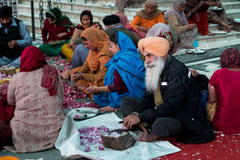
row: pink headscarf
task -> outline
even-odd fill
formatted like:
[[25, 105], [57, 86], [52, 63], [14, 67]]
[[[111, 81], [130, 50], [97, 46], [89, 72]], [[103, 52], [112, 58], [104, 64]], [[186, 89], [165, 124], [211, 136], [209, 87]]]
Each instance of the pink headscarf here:
[[186, 0], [174, 0], [172, 5], [171, 8], [169, 8], [165, 14], [165, 19], [166, 19], [171, 15], [176, 15], [178, 18], [181, 24], [185, 25], [189, 23], [188, 22], [186, 18], [186, 16], [184, 12], [179, 12], [178, 8], [179, 6], [180, 5], [186, 3]]
[[166, 24], [162, 23], [158, 23], [154, 25], [153, 24], [152, 28], [150, 28], [146, 36], [147, 37], [156, 37], [160, 35], [158, 34], [165, 32], [169, 32], [170, 30], [170, 29]]
[[133, 31], [137, 33], [140, 38], [144, 38], [146, 36], [138, 30], [130, 26], [127, 16], [123, 14], [119, 13], [115, 14], [118, 16], [119, 16], [120, 20], [120, 23], [127, 29], [131, 31]]

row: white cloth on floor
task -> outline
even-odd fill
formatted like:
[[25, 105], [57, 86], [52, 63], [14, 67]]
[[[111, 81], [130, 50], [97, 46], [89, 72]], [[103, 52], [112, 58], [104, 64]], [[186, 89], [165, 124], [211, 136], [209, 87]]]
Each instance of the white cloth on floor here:
[[134, 160], [132, 159], [141, 160], [145, 160], [154, 158], [181, 151], [180, 149], [174, 146], [167, 141], [160, 141], [148, 143], [146, 142], [141, 142], [137, 141], [134, 146], [126, 150], [120, 151], [115, 150], [106, 148], [104, 150], [100, 150], [96, 148], [89, 152], [84, 152], [80, 144], [80, 135], [78, 129], [86, 126], [91, 127], [97, 127], [103, 125], [111, 130], [117, 129], [121, 129], [124, 125], [117, 123], [122, 120], [113, 113], [106, 114], [100, 115], [93, 118], [81, 121], [74, 121], [70, 115], [67, 115], [65, 119], [61, 130], [58, 138], [55, 144], [55, 147], [60, 150], [62, 157], [66, 157], [74, 155], [80, 155], [87, 158], [91, 159], [118, 160]]

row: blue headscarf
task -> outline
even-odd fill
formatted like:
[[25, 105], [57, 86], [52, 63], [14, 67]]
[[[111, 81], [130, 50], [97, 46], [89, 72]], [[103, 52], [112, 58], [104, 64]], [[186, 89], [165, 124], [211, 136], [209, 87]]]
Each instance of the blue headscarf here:
[[127, 97], [134, 97], [140, 99], [145, 92], [145, 69], [143, 61], [140, 58], [137, 49], [130, 38], [125, 34], [121, 32], [118, 31], [118, 43], [120, 50], [114, 56], [106, 65], [108, 69], [104, 79], [104, 86], [110, 85], [110, 84], [114, 83], [114, 71], [117, 70], [128, 89], [128, 92], [123, 93], [119, 94], [116, 90], [115, 92], [103, 93], [99, 95], [94, 95], [94, 101], [99, 104], [103, 106], [105, 106], [109, 105], [114, 108], [120, 108], [120, 105], [122, 98]]

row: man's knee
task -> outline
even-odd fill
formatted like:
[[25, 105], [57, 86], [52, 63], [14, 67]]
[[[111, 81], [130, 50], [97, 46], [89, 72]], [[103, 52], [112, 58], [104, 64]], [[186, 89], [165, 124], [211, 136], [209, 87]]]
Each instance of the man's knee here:
[[180, 133], [182, 129], [182, 125], [180, 121], [176, 118], [168, 117], [161, 117], [157, 118], [154, 122], [152, 126], [152, 134], [154, 134], [160, 136], [162, 138], [166, 137], [175, 136]]

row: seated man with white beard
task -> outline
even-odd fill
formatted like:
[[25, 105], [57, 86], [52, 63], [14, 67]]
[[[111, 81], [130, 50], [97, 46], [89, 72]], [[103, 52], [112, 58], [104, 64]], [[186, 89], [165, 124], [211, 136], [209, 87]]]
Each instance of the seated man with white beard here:
[[[135, 124], [141, 127], [145, 132], [139, 136], [139, 140], [149, 142], [168, 137], [177, 137], [179, 141], [186, 143], [205, 143], [211, 141], [215, 138], [213, 130], [207, 118], [206, 110], [202, 105], [199, 92], [190, 72], [188, 68], [182, 63], [173, 57], [167, 55], [169, 48], [169, 43], [166, 39], [158, 37], [150, 37], [139, 40], [138, 46], [145, 57], [146, 77], [145, 79], [147, 92], [143, 96], [141, 100], [129, 97], [123, 99], [120, 108], [124, 117], [124, 125], [130, 130]], [[144, 124], [148, 124], [150, 131], [143, 128]]]

